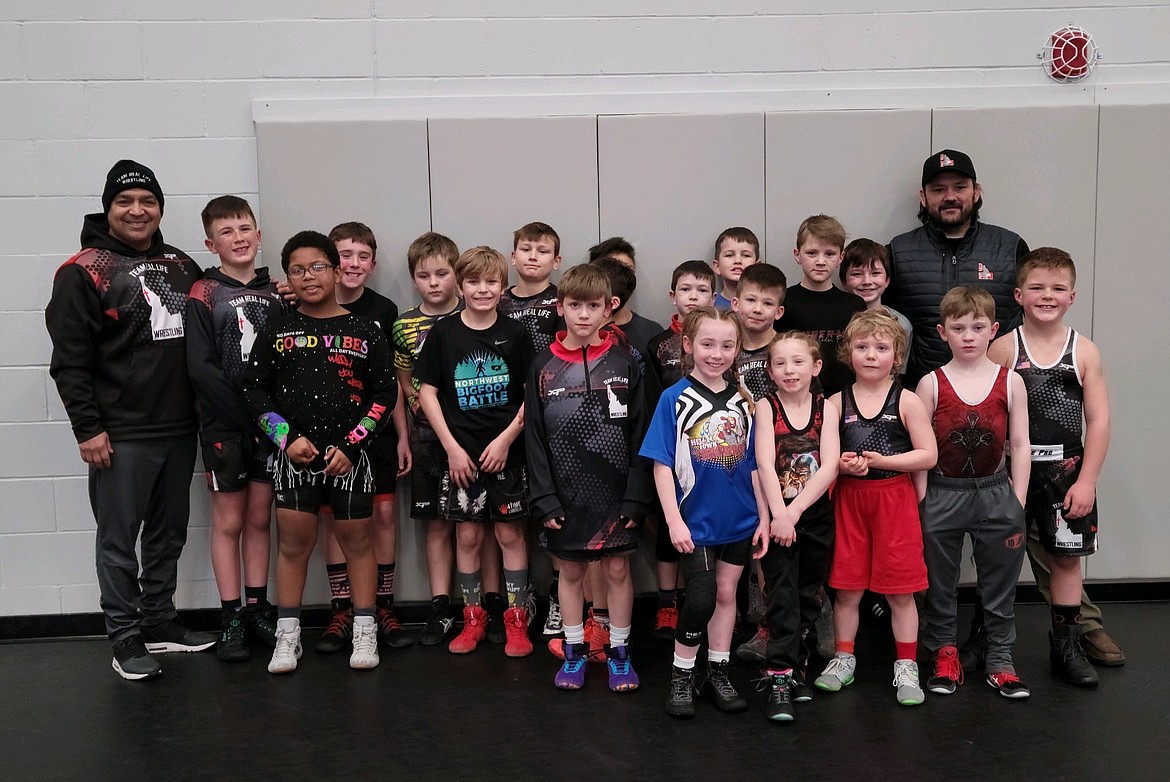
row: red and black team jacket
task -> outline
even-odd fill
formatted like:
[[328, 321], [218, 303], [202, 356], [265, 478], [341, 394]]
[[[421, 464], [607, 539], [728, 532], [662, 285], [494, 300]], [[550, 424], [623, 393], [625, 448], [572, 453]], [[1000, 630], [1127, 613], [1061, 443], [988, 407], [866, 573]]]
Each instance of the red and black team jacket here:
[[111, 236], [105, 214], [86, 215], [81, 234], [82, 250], [57, 270], [45, 319], [53, 345], [50, 368], [78, 443], [106, 432], [113, 441], [182, 435], [196, 431], [193, 397], [188, 380], [185, 339], [185, 309], [190, 288], [201, 276], [201, 268], [181, 250], [166, 244], [157, 230], [147, 251], [137, 251]]
[[563, 517], [560, 530], [541, 528], [542, 545], [553, 551], [597, 551], [629, 549], [637, 542], [637, 529], [627, 530], [622, 518], [642, 519], [655, 498], [649, 464], [637, 454], [646, 428], [642, 373], [636, 358], [609, 332], [603, 332], [603, 343], [576, 351], [563, 346], [564, 331], [537, 357], [526, 388], [524, 432], [532, 513], [538, 522]]

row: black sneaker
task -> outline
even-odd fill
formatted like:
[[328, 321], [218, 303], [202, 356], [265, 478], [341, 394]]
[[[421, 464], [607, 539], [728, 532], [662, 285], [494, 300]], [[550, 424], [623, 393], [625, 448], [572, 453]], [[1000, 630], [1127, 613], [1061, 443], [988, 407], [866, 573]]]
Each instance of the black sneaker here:
[[790, 679], [790, 690], [793, 701], [799, 703], [809, 702], [813, 700], [815, 689], [807, 684], [807, 676], [805, 669], [797, 668], [792, 673]]
[[176, 617], [153, 625], [142, 624], [140, 637], [145, 644], [146, 651], [154, 653], [181, 652], [197, 652], [206, 650], [216, 644], [218, 636], [213, 633], [194, 631], [187, 628]]
[[694, 693], [694, 670], [684, 670], [674, 666], [672, 670], [669, 696], [666, 711], [669, 716], [683, 719], [692, 718], [695, 714]]
[[791, 673], [770, 673], [770, 690], [766, 706], [766, 715], [769, 720], [785, 722], [794, 720], [793, 697], [792, 689], [793, 679]]
[[269, 603], [265, 602], [243, 607], [242, 616], [245, 627], [251, 640], [261, 643], [270, 648], [274, 648], [276, 643], [276, 608]]
[[504, 613], [506, 605], [503, 595], [495, 592], [489, 592], [484, 595], [482, 604], [487, 614], [486, 640], [494, 644], [504, 644], [506, 640], [506, 628], [504, 620]]
[[246, 636], [246, 628], [242, 616], [242, 611], [233, 611], [223, 610], [221, 620], [221, 632], [216, 647], [216, 656], [220, 661], [229, 662], [247, 662], [251, 657], [251, 653]]
[[111, 667], [123, 678], [129, 680], [139, 680], [158, 677], [161, 673], [161, 667], [157, 661], [147, 650], [140, 635], [132, 635], [112, 643], [113, 658]]
[[432, 612], [419, 636], [419, 644], [426, 646], [433, 646], [443, 644], [454, 625], [454, 616], [449, 597], [445, 595], [432, 598]]
[[728, 675], [729, 663], [723, 662], [719, 663], [708, 661], [707, 668], [707, 673], [701, 689], [710, 696], [717, 707], [722, 711], [731, 713], [744, 711], [747, 707], [747, 702], [737, 691], [731, 683]]
[[378, 630], [378, 641], [384, 645], [393, 648], [405, 648], [414, 645], [414, 640], [406, 631], [391, 608], [379, 605], [376, 609], [376, 619]]
[[339, 652], [352, 641], [354, 614], [351, 599], [338, 598], [331, 601], [334, 614], [328, 626], [315, 645], [315, 651], [319, 653], [328, 654]]
[[1059, 679], [1079, 687], [1094, 688], [1099, 685], [1099, 678], [1079, 642], [1079, 634], [1077, 625], [1066, 625], [1055, 629], [1049, 633], [1050, 645], [1050, 660], [1053, 672]]

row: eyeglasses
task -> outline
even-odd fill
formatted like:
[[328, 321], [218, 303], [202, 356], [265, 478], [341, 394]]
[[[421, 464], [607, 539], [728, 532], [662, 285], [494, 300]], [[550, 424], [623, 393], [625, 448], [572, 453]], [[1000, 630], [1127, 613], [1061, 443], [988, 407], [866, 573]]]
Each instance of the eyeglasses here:
[[332, 268], [331, 264], [323, 262], [316, 262], [307, 267], [297, 266], [288, 267], [287, 273], [290, 278], [302, 278], [307, 272], [311, 271], [314, 276], [321, 275]]

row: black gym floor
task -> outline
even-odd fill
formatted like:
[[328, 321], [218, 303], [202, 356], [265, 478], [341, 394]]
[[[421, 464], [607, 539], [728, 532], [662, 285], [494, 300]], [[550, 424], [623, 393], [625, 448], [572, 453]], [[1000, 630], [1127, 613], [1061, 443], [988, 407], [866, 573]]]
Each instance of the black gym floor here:
[[732, 679], [751, 701], [748, 713], [727, 716], [701, 701], [696, 719], [680, 723], [664, 715], [671, 650], [636, 632], [631, 654], [644, 683], [638, 692], [616, 696], [606, 688], [605, 666], [592, 666], [585, 690], [568, 694], [552, 687], [557, 664], [538, 639], [536, 652], [527, 659], [507, 659], [501, 646], [487, 646], [460, 658], [439, 647], [383, 650], [381, 667], [371, 672], [350, 672], [345, 654], [322, 656], [311, 651], [314, 631], [297, 673], [279, 677], [267, 674], [263, 649], [248, 664], [220, 664], [212, 653], [163, 655], [164, 676], [149, 682], [123, 682], [112, 669], [105, 639], [0, 643], [1, 779], [22, 780], [567, 780], [849, 780], [976, 779], [1161, 780], [1170, 778], [1170, 680], [1165, 663], [1170, 634], [1170, 603], [1107, 604], [1107, 627], [1130, 658], [1122, 668], [1100, 668], [1100, 689], [1083, 691], [1053, 680], [1047, 664], [1047, 609], [1038, 605], [1019, 606], [1016, 663], [1033, 697], [1009, 702], [974, 675], [952, 697], [931, 696], [917, 709], [897, 706], [892, 689], [892, 647], [875, 629], [859, 642], [858, 681], [839, 694], [818, 693], [811, 703], [798, 705], [795, 723], [771, 724], [762, 717], [764, 694], [753, 691], [754, 667], [737, 666]]

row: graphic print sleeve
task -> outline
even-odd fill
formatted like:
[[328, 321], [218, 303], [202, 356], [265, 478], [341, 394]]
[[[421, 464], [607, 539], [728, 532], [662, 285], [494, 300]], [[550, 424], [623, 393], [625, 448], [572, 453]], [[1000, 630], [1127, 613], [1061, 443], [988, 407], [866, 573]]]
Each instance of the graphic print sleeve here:
[[218, 349], [212, 314], [206, 304], [195, 296], [190, 296], [187, 301], [186, 322], [186, 342], [188, 373], [201, 413], [206, 417], [208, 411], [214, 411], [221, 420], [231, 420], [238, 431], [252, 437], [255, 433], [252, 420], [241, 403], [240, 393], [223, 372], [221, 359]]
[[370, 442], [385, 430], [392, 427], [392, 413], [397, 397], [397, 384], [394, 376], [390, 346], [382, 333], [374, 329], [370, 343], [367, 383], [368, 391], [362, 416], [337, 447], [353, 462], [361, 451], [369, 446]]
[[560, 499], [557, 493], [548, 450], [548, 442], [543, 413], [540, 384], [540, 367], [534, 365], [527, 376], [524, 409], [524, 442], [527, 461], [527, 474], [529, 487], [531, 512], [538, 525], [551, 518], [558, 518], [565, 515]]
[[98, 435], [104, 430], [96, 400], [92, 366], [96, 359], [96, 338], [101, 328], [101, 300], [96, 286], [83, 268], [70, 263], [60, 268], [55, 276], [51, 298], [46, 309], [46, 325], [53, 344], [49, 369], [70, 420], [76, 440], [82, 442]]
[[441, 321], [432, 327], [414, 364], [414, 378], [418, 381], [438, 388], [442, 386], [444, 380], [442, 376], [443, 336], [445, 330]]
[[273, 391], [276, 385], [277, 375], [275, 340], [275, 331], [270, 322], [262, 328], [255, 341], [250, 358], [250, 365], [243, 375], [243, 394], [248, 415], [259, 426], [262, 433], [282, 451], [303, 434], [298, 430], [277, 411]]

